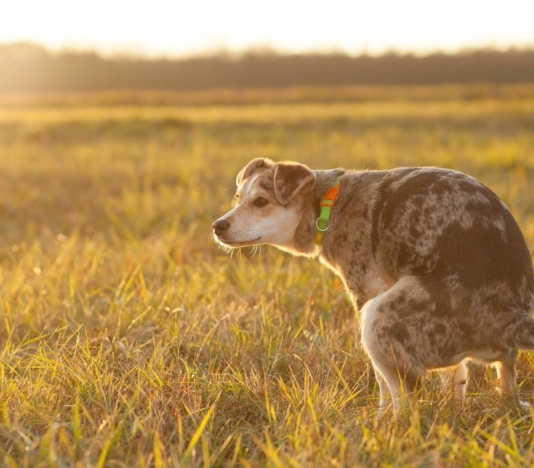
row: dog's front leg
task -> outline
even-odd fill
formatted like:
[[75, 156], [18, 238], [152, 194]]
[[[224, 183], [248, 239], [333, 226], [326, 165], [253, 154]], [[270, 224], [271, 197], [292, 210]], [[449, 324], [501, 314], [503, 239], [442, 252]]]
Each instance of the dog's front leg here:
[[466, 394], [466, 389], [468, 376], [468, 372], [466, 362], [462, 361], [458, 366], [439, 371], [443, 386], [447, 386], [452, 385], [454, 395], [456, 403], [460, 405], [464, 402]]
[[379, 294], [384, 291], [380, 291], [373, 293], [369, 292], [363, 275], [352, 277], [347, 278], [341, 275], [341, 277], [344, 282], [346, 290], [353, 304], [357, 311], [361, 311], [364, 305], [371, 299]]

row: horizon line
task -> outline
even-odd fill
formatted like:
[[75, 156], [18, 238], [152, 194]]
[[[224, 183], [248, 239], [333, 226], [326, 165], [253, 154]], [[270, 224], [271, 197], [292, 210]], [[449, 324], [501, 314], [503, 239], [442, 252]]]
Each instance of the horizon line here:
[[504, 53], [514, 51], [525, 52], [534, 51], [534, 41], [529, 43], [510, 43], [506, 45], [499, 45], [492, 43], [467, 45], [455, 48], [408, 49], [391, 47], [375, 51], [364, 48], [352, 51], [342, 47], [332, 47], [301, 49], [281, 48], [267, 44], [261, 44], [253, 45], [242, 48], [232, 48], [223, 46], [208, 47], [188, 52], [169, 53], [149, 51], [137, 46], [111, 47], [106, 49], [100, 46], [63, 45], [58, 47], [52, 47], [42, 42], [27, 40], [17, 40], [13, 41], [0, 41], [0, 48], [22, 46], [37, 47], [52, 55], [75, 54], [94, 54], [106, 59], [123, 59], [160, 60], [183, 60], [199, 58], [227, 57], [231, 59], [239, 59], [248, 55], [267, 56], [272, 55], [276, 56], [331, 55], [342, 55], [354, 58], [367, 56], [372, 57], [381, 57], [389, 55], [424, 57], [435, 55], [459, 55], [480, 52], [500, 52]]

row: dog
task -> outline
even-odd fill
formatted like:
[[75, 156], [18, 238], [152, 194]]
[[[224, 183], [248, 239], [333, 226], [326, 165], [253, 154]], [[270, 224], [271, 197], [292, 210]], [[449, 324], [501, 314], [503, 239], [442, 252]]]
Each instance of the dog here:
[[[213, 223], [214, 238], [224, 247], [234, 248], [268, 243], [294, 255], [316, 257], [340, 277], [355, 307], [361, 311], [361, 341], [372, 362], [380, 392], [380, 412], [392, 405], [398, 411], [404, 398], [415, 391], [422, 376], [429, 370], [439, 370], [443, 382], [453, 386], [456, 398], [461, 402], [465, 397], [467, 378], [466, 360], [496, 365], [500, 393], [513, 392], [516, 386], [515, 363], [519, 349], [534, 349], [534, 321], [531, 316], [534, 296], [534, 280], [532, 262], [524, 236], [506, 205], [488, 188], [474, 178], [456, 171], [431, 167], [354, 171], [341, 169], [315, 170], [296, 162], [275, 162], [260, 157], [250, 162], [237, 176], [237, 203], [233, 209]], [[325, 225], [324, 208], [330, 208]]]

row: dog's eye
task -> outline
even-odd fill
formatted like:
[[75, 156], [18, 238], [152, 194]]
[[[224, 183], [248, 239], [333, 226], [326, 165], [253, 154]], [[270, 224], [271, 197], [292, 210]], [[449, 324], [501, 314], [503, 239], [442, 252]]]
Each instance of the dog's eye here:
[[266, 199], [260, 197], [260, 198], [255, 199], [253, 203], [256, 207], [263, 207], [269, 203]]

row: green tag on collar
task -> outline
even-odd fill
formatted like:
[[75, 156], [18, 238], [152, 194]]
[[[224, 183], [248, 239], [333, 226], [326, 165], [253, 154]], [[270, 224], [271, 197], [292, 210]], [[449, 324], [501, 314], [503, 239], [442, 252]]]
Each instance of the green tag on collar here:
[[315, 241], [316, 245], [322, 245], [324, 234], [328, 229], [329, 221], [332, 209], [334, 207], [335, 201], [338, 195], [340, 190], [340, 186], [341, 176], [338, 176], [334, 184], [328, 191], [324, 198], [321, 200], [320, 205], [321, 209], [320, 214], [316, 222], [316, 227], [317, 231], [315, 237]]

